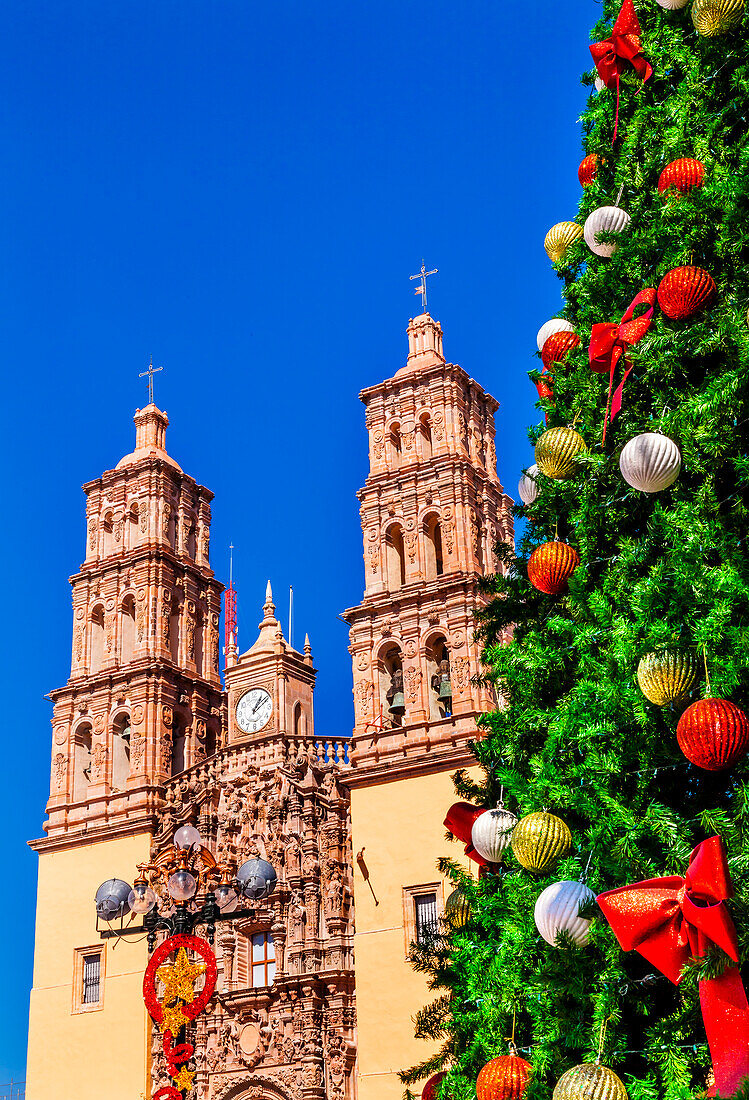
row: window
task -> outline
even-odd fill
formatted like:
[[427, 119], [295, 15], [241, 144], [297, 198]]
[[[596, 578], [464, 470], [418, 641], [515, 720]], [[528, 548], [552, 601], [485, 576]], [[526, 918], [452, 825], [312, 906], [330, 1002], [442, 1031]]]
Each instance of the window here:
[[126, 790], [127, 781], [130, 771], [130, 744], [131, 732], [129, 715], [120, 715], [114, 723], [112, 734], [112, 785], [115, 790], [122, 791]]
[[391, 592], [400, 588], [405, 582], [405, 559], [403, 535], [400, 525], [395, 524], [388, 531], [386, 537], [387, 571], [388, 588]]
[[83, 723], [76, 728], [74, 736], [73, 797], [74, 802], [82, 802], [87, 796], [88, 786], [91, 776], [92, 730], [90, 723]]
[[276, 967], [274, 945], [273, 939], [269, 932], [261, 932], [251, 935], [252, 986], [256, 988], [271, 985], [274, 979]]
[[122, 602], [120, 624], [121, 628], [120, 641], [120, 665], [129, 664], [133, 656], [135, 641], [135, 601], [132, 594], [128, 594]]
[[104, 982], [104, 949], [99, 946], [77, 948], [74, 954], [73, 983], [73, 1012], [79, 1012], [95, 1010], [103, 1007]]
[[101, 668], [104, 659], [105, 645], [104, 607], [98, 604], [92, 611], [91, 615], [89, 663], [89, 673], [95, 673]]
[[437, 912], [437, 896], [436, 892], [414, 896], [416, 941], [420, 945], [428, 944], [439, 932], [439, 926]]

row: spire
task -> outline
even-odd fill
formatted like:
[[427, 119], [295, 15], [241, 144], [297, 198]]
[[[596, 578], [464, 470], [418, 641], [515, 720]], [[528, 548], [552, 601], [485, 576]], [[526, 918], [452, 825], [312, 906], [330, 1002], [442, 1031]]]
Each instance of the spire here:
[[259, 636], [248, 652], [255, 652], [259, 650], [277, 649], [279, 640], [283, 642], [283, 634], [281, 625], [275, 616], [275, 608], [270, 580], [268, 580], [266, 588], [265, 602], [263, 606], [263, 618], [259, 625]]
[[306, 632], [304, 642], [304, 658], [307, 663], [312, 664], [312, 654], [310, 641], [308, 633]]
[[270, 618], [274, 620], [275, 605], [273, 602], [273, 596], [270, 578], [267, 582], [266, 590], [265, 603], [263, 606], [264, 615], [266, 620]]
[[409, 350], [406, 365], [396, 372], [395, 378], [425, 367], [445, 363], [443, 352], [443, 336], [440, 323], [432, 318], [428, 312], [410, 320], [407, 331], [409, 346]]
[[165, 434], [169, 421], [166, 413], [158, 409], [155, 404], [150, 403], [143, 409], [137, 409], [134, 418], [136, 429], [136, 442], [134, 451], [122, 458], [117, 465], [117, 469], [134, 464], [141, 460], [151, 458], [157, 458], [167, 463], [181, 472], [181, 468], [167, 453], [165, 447]]

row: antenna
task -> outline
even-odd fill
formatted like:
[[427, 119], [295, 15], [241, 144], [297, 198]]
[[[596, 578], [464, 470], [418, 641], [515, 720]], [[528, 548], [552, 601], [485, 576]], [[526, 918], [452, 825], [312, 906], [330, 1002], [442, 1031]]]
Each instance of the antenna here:
[[289, 645], [293, 650], [293, 588], [290, 584], [289, 591]]

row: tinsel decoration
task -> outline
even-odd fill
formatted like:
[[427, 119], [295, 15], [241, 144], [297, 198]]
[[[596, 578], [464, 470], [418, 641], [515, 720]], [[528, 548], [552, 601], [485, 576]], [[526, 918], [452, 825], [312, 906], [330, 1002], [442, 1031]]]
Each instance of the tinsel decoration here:
[[524, 869], [540, 874], [544, 872], [569, 851], [572, 843], [572, 838], [569, 828], [563, 820], [547, 811], [537, 811], [526, 815], [520, 820], [513, 831], [511, 842], [512, 853]]
[[672, 269], [665, 274], [658, 287], [657, 294], [658, 302], [665, 315], [673, 320], [683, 320], [706, 308], [712, 302], [717, 292], [716, 284], [708, 272], [698, 267], [690, 265]]
[[514, 1053], [493, 1059], [484, 1065], [477, 1076], [476, 1091], [477, 1100], [521, 1100], [531, 1076], [532, 1069], [531, 1064]]
[[537, 589], [547, 595], [558, 595], [566, 589], [568, 580], [579, 564], [580, 560], [577, 551], [564, 542], [552, 541], [537, 547], [530, 556], [527, 569], [529, 582]]
[[563, 261], [570, 246], [583, 235], [583, 229], [576, 223], [569, 220], [555, 224], [547, 233], [544, 242], [544, 248], [552, 262], [558, 263]]
[[538, 495], [538, 487], [535, 479], [538, 472], [538, 466], [534, 462], [522, 475], [518, 485], [518, 492], [521, 499], [526, 506], [534, 503]]
[[581, 186], [586, 187], [591, 185], [595, 179], [601, 162], [598, 154], [588, 154], [580, 164], [578, 170], [578, 178]]
[[552, 1100], [628, 1100], [628, 1094], [622, 1082], [613, 1070], [597, 1062], [578, 1065], [566, 1071], [554, 1087]]
[[585, 441], [576, 430], [566, 427], [550, 428], [540, 436], [535, 447], [535, 459], [540, 472], [549, 478], [560, 479], [570, 477], [575, 471], [579, 458], [586, 450]]
[[432, 1075], [426, 1082], [422, 1090], [421, 1096], [421, 1100], [438, 1100], [438, 1090], [441, 1083], [446, 1075], [446, 1071], [441, 1071]]
[[681, 751], [690, 762], [707, 771], [719, 771], [729, 767], [742, 758], [749, 748], [749, 721], [744, 711], [728, 700], [717, 698], [708, 698], [697, 701], [683, 712], [677, 725], [677, 738]]
[[682, 700], [688, 695], [697, 681], [698, 669], [696, 658], [691, 653], [674, 650], [664, 650], [645, 654], [639, 662], [637, 670], [637, 679], [640, 689], [649, 701], [659, 706], [666, 706]]
[[565, 880], [551, 884], [539, 895], [534, 908], [534, 921], [541, 936], [549, 944], [556, 947], [559, 934], [564, 932], [576, 946], [583, 946], [588, 942], [591, 918], [580, 917], [580, 908], [595, 901], [595, 894], [582, 882]]
[[618, 242], [599, 239], [604, 235], [618, 235], [629, 225], [631, 218], [627, 212], [618, 206], [604, 206], [593, 211], [586, 219], [583, 230], [585, 242], [593, 253], [604, 258], [610, 258], [618, 247]]
[[737, 27], [742, 20], [744, 12], [744, 0], [694, 0], [691, 11], [692, 21], [698, 33], [706, 38], [725, 34]]
[[548, 337], [555, 333], [564, 331], [573, 333], [574, 329], [570, 322], [563, 318], [553, 318], [544, 323], [539, 330], [537, 334], [537, 348], [540, 353]]
[[704, 184], [705, 170], [704, 165], [698, 160], [690, 158], [682, 158], [671, 162], [663, 169], [658, 182], [658, 192], [662, 193], [673, 190], [684, 196], [692, 190], [700, 187]]
[[565, 359], [570, 350], [580, 345], [580, 338], [575, 332], [561, 331], [548, 336], [542, 348], [541, 353], [542, 363], [547, 370], [554, 363], [562, 363]]
[[452, 891], [445, 902], [444, 919], [451, 929], [458, 931], [466, 927], [471, 918], [471, 909], [469, 900], [460, 887]]
[[488, 810], [475, 820], [472, 829], [471, 842], [478, 853], [490, 863], [499, 863], [502, 859], [505, 851], [510, 843], [512, 831], [518, 820], [515, 814], [507, 810], [501, 802], [496, 808]]
[[619, 464], [622, 475], [628, 484], [639, 491], [647, 493], [657, 493], [671, 486], [677, 479], [681, 466], [681, 454], [675, 442], [665, 435], [650, 432], [636, 436], [627, 443], [620, 454]]

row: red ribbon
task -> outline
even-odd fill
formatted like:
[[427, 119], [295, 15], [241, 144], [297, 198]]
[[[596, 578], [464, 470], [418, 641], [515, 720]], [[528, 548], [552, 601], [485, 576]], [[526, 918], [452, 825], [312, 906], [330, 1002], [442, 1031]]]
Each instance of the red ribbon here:
[[639, 76], [645, 81], [652, 75], [653, 70], [651, 65], [641, 52], [641, 28], [634, 9], [633, 0], [623, 0], [619, 14], [613, 26], [610, 38], [590, 45], [590, 49], [596, 68], [601, 79], [608, 88], [616, 87], [617, 95], [615, 125], [612, 145], [616, 140], [618, 128], [620, 76], [627, 64], [631, 64]]
[[[656, 288], [646, 288], [635, 297], [621, 319], [620, 323], [598, 323], [592, 326], [589, 350], [589, 361], [591, 369], [597, 373], [609, 372], [609, 386], [603, 432], [603, 439], [605, 443], [607, 422], [615, 418], [621, 409], [624, 384], [633, 367], [626, 367], [621, 383], [612, 397], [612, 389], [615, 370], [620, 359], [624, 355], [626, 364], [626, 351], [628, 347], [637, 344], [647, 332], [652, 322], [656, 299]], [[633, 314], [639, 305], [649, 306], [645, 313], [633, 320]]]
[[444, 824], [451, 834], [465, 844], [465, 854], [481, 866], [485, 868], [488, 864], [473, 847], [471, 837], [473, 825], [477, 818], [485, 812], [485, 808], [478, 808], [468, 803], [460, 802], [451, 806], [444, 820]]
[[[690, 957], [703, 957], [711, 945], [719, 946], [734, 962], [738, 963], [738, 943], [735, 928], [725, 903], [733, 894], [724, 845], [719, 836], [714, 836], [695, 846], [684, 878], [677, 876], [648, 880], [606, 892], [597, 897], [598, 904], [624, 950], [636, 950], [676, 985], [681, 981], [683, 969]], [[749, 1075], [749, 1005], [738, 968], [729, 964], [720, 976], [699, 982], [702, 1014], [714, 1068], [716, 1088], [721, 1095], [732, 1096], [743, 1079]]]

